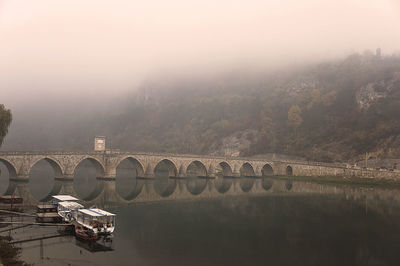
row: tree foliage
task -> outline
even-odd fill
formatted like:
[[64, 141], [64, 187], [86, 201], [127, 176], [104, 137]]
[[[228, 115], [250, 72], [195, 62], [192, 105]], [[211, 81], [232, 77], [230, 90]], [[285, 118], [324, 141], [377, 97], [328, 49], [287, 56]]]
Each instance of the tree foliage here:
[[11, 123], [12, 119], [11, 111], [8, 108], [7, 110], [3, 104], [0, 104], [0, 147], [3, 142], [4, 139], [8, 132], [8, 129]]

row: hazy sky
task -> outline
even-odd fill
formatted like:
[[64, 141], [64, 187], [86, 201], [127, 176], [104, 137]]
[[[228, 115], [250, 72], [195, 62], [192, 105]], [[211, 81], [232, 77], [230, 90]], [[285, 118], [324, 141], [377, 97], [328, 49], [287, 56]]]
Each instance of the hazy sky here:
[[149, 74], [173, 69], [177, 71], [191, 68], [212, 70], [242, 65], [278, 65], [284, 62], [299, 62], [313, 58], [328, 58], [379, 47], [387, 54], [400, 50], [400, 0], [200, 0], [108, 0], [0, 0], [0, 82], [1, 102], [11, 107], [39, 98], [51, 100], [55, 98], [70, 99], [79, 96], [86, 98], [94, 96], [101, 98], [134, 88]]

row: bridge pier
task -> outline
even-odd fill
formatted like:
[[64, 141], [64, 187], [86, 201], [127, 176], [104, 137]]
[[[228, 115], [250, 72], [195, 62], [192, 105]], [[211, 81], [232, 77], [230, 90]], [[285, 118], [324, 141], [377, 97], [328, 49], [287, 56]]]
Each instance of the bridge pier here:
[[187, 166], [182, 164], [181, 165], [179, 168], [178, 174], [177, 177], [180, 178], [186, 178], [187, 176], [187, 170], [186, 172]]
[[62, 181], [73, 181], [74, 179], [74, 175], [72, 174], [64, 174], [63, 176], [59, 177], [55, 177], [55, 180]]
[[29, 175], [18, 175], [16, 176], [8, 178], [10, 179], [10, 181], [21, 182], [29, 182]]

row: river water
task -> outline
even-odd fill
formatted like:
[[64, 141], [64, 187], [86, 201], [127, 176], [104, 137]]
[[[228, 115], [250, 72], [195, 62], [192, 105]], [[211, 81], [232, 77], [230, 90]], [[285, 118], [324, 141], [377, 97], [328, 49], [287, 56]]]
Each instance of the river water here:
[[[26, 205], [34, 206], [39, 200], [47, 200], [50, 193], [71, 194], [80, 198], [85, 206], [98, 206], [116, 214], [117, 218], [115, 236], [111, 247], [97, 246], [76, 240], [72, 235], [28, 242], [14, 245], [22, 248], [21, 260], [38, 265], [236, 265], [393, 265], [399, 265], [400, 259], [400, 192], [394, 189], [378, 189], [341, 185], [318, 184], [310, 182], [288, 181], [270, 178], [222, 178], [212, 179], [198, 178], [176, 179], [163, 177], [152, 180], [135, 179], [122, 179], [114, 181], [81, 178], [75, 181], [55, 181], [50, 185], [44, 180], [37, 179], [30, 182], [7, 182], [8, 190], [23, 197]], [[57, 233], [57, 228], [36, 226], [17, 229], [0, 234], [9, 234], [15, 241]]]

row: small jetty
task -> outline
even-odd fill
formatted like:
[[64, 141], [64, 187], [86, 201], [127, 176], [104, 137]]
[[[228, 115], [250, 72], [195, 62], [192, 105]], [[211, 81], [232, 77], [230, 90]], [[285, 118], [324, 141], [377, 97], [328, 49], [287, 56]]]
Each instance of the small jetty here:
[[[27, 213], [20, 211], [0, 210], [0, 214], [4, 213], [5, 215], [25, 217], [33, 217], [34, 219], [29, 219], [25, 221], [21, 219], [17, 220], [4, 221], [0, 221], [0, 224], [16, 225], [18, 229], [33, 225], [48, 226], [59, 226], [64, 227], [62, 234], [53, 234], [30, 239], [18, 240], [12, 243], [20, 243], [55, 237], [68, 234], [74, 234], [77, 240], [84, 241], [92, 244], [88, 245], [91, 247], [97, 242], [101, 242], [101, 246], [100, 250], [110, 250], [113, 241], [113, 234], [115, 227], [115, 221], [116, 215], [101, 209], [95, 208], [86, 209], [82, 204], [78, 203], [78, 199], [68, 195], [55, 195], [50, 203], [41, 203], [36, 206], [36, 212], [32, 213]], [[22, 204], [23, 200], [20, 198], [9, 196], [1, 198], [0, 202], [3, 204]], [[5, 229], [8, 231], [13, 229]]]
[[63, 219], [62, 218], [58, 213], [57, 211], [57, 207], [56, 207], [52, 204], [41, 204], [37, 206], [36, 221], [39, 223], [61, 223]]
[[0, 196], [0, 208], [1, 210], [18, 211], [22, 209], [23, 207], [23, 198], [19, 197], [11, 196], [13, 195], [9, 195], [7, 196]]

